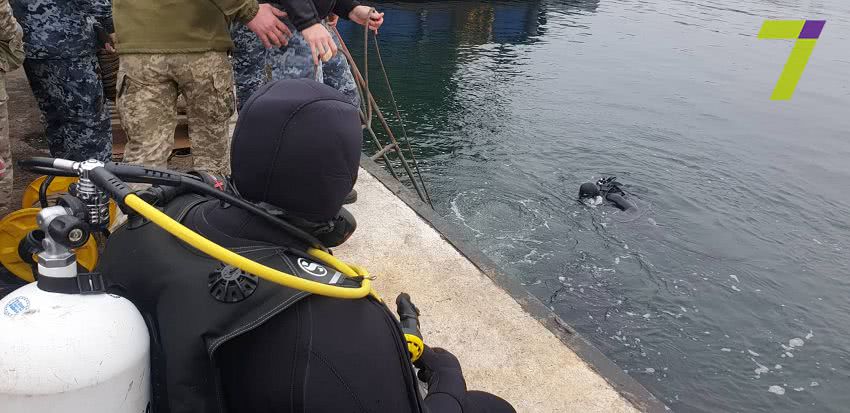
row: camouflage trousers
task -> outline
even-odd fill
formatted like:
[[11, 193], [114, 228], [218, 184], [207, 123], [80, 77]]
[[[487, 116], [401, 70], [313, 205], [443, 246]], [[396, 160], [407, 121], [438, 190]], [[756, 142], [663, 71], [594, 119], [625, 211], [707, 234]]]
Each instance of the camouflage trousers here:
[[[235, 45], [232, 56], [239, 107], [243, 105], [253, 93], [266, 83], [277, 80], [307, 78], [315, 79], [338, 90], [349, 98], [354, 105], [359, 105], [360, 99], [355, 81], [346, 58], [340, 53], [318, 67], [313, 64], [311, 49], [301, 34], [290, 25], [293, 35], [285, 47], [266, 49], [254, 33], [241, 23], [234, 23], [231, 27], [231, 36]], [[339, 40], [332, 30], [334, 40], [339, 46]]]
[[123, 127], [127, 134], [128, 142], [125, 149], [124, 161], [158, 167], [165, 167], [174, 144], [174, 134], [177, 123], [177, 103], [178, 93], [185, 97], [194, 169], [220, 175], [228, 175], [230, 170], [229, 160], [230, 144], [228, 122], [235, 109], [235, 99], [233, 95], [233, 71], [225, 52], [205, 52], [178, 54], [121, 54], [117, 104]]
[[5, 82], [5, 73], [0, 71], [0, 216], [4, 216], [8, 212], [16, 208], [11, 208], [12, 198], [13, 172], [13, 167], [9, 137], [8, 118], [8, 109], [7, 105], [8, 99]]
[[112, 134], [109, 110], [105, 104], [103, 88], [99, 75], [99, 64], [95, 55], [75, 58], [59, 59], [25, 59], [24, 68], [34, 96], [44, 117], [46, 137], [51, 156], [79, 161], [93, 158], [103, 161], [112, 160]]

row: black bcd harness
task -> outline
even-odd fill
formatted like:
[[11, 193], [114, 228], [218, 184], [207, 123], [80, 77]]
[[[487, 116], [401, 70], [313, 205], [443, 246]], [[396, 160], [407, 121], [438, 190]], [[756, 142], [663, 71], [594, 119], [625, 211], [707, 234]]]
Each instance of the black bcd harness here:
[[[151, 223], [126, 225], [112, 233], [98, 269], [109, 279], [109, 290], [130, 299], [143, 315], [150, 331], [154, 413], [224, 412], [213, 356], [217, 348], [230, 339], [250, 331], [309, 295], [305, 292], [288, 288], [260, 279], [239, 269], [222, 263], [190, 247]], [[163, 207], [165, 213], [205, 236], [228, 239], [225, 247], [261, 264], [313, 281], [345, 287], [359, 287], [359, 282], [346, 277], [331, 267], [294, 248], [220, 234], [213, 226], [204, 226], [203, 205], [219, 201], [192, 194], [179, 196]], [[239, 305], [239, 311], [234, 311], [234, 305]]]

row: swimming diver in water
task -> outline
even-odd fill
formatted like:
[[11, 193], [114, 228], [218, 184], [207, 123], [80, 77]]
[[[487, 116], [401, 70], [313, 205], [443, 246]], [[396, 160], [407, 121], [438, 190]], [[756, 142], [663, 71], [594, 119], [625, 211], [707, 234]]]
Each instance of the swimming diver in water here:
[[589, 201], [598, 204], [602, 203], [603, 198], [608, 201], [621, 210], [626, 211], [632, 211], [636, 210], [635, 204], [627, 199], [628, 193], [622, 189], [622, 184], [616, 180], [615, 176], [600, 178], [596, 183], [588, 182], [581, 184], [579, 191], [579, 199], [584, 202]]

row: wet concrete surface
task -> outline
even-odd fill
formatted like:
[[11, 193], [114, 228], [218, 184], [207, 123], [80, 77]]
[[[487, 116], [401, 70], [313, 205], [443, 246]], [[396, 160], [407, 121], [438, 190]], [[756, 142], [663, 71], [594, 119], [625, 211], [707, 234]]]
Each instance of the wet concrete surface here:
[[[360, 199], [351, 209], [357, 216], [360, 227], [354, 238], [337, 252], [344, 259], [365, 265], [381, 278], [375, 283], [385, 299], [391, 300], [401, 291], [410, 292], [423, 313], [423, 331], [429, 344], [445, 347], [456, 353], [463, 364], [470, 389], [491, 391], [508, 399], [521, 411], [548, 412], [630, 412], [636, 409], [589, 365], [555, 336], [454, 248], [433, 228], [367, 172], [362, 170], [358, 186]], [[48, 155], [41, 115], [23, 72], [18, 71], [7, 74], [7, 90], [9, 94], [10, 137], [14, 159]], [[22, 191], [38, 176], [16, 168], [12, 206], [19, 204]], [[182, 170], [189, 168], [191, 157], [171, 159], [170, 167]]]

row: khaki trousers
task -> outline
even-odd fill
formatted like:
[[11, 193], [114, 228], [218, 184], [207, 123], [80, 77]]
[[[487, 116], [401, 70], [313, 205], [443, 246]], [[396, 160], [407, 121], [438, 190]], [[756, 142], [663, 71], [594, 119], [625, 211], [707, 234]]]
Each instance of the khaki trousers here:
[[174, 144], [174, 133], [177, 121], [177, 100], [179, 93], [185, 97], [194, 169], [211, 173], [225, 175], [230, 173], [230, 141], [228, 122], [235, 109], [235, 102], [232, 66], [225, 52], [205, 52], [177, 54], [121, 54], [117, 106], [128, 140], [124, 156], [125, 162], [165, 168]]

